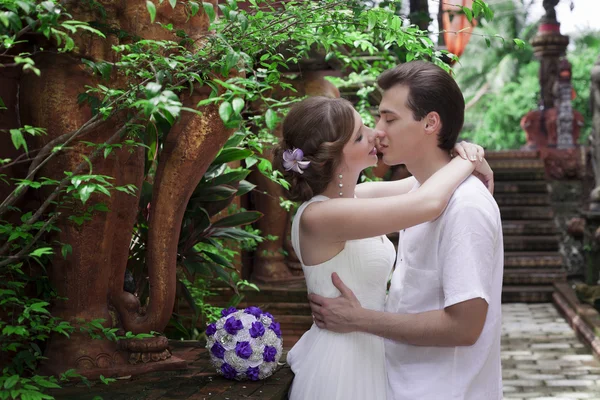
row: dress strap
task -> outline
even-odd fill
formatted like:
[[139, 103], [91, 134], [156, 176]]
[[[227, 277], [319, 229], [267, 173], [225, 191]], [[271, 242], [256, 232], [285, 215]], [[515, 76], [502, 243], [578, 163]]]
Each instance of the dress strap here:
[[292, 245], [298, 259], [303, 266], [304, 264], [300, 250], [300, 222], [301, 216], [304, 211], [308, 205], [314, 202], [329, 200], [329, 198], [325, 196], [321, 195], [317, 195], [302, 204], [298, 209], [295, 215], [292, 223], [291, 238]]

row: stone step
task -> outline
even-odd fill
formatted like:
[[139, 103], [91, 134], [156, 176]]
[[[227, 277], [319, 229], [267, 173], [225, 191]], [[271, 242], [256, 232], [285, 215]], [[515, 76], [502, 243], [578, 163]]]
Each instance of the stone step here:
[[506, 220], [502, 222], [503, 232], [504, 236], [519, 235], [519, 236], [528, 235], [552, 235], [557, 233], [557, 229], [553, 220], [514, 220], [516, 221]]
[[527, 193], [548, 193], [548, 186], [546, 182], [542, 180], [536, 180], [532, 181], [515, 181], [495, 182], [494, 193], [495, 191], [495, 196], [506, 193], [516, 193], [520, 194]]
[[546, 268], [542, 269], [538, 268], [534, 268], [530, 269], [504, 269], [503, 285], [539, 285], [546, 284], [550, 285], [557, 282], [566, 282], [566, 273], [561, 268], [551, 269]]
[[545, 206], [550, 204], [550, 199], [548, 193], [499, 193], [494, 196], [498, 205], [501, 207], [506, 206]]
[[502, 220], [550, 220], [554, 218], [553, 210], [549, 207], [543, 206], [507, 206], [505, 207], [501, 207], [500, 210]]
[[486, 151], [485, 156], [487, 160], [518, 159], [539, 159], [539, 151], [508, 150], [503, 150], [501, 151]]
[[494, 179], [496, 182], [513, 181], [525, 181], [536, 180], [545, 181], [545, 171], [542, 169], [512, 169], [508, 168], [506, 169], [500, 169], [494, 170]]
[[544, 162], [540, 159], [493, 159], [489, 160], [489, 164], [495, 173], [500, 170], [509, 169], [526, 169], [528, 170], [533, 169], [544, 170]]
[[562, 268], [563, 262], [561, 255], [554, 251], [549, 252], [504, 252], [505, 263], [504, 265], [505, 269], [514, 268]]
[[527, 286], [519, 285], [504, 285], [502, 292], [502, 303], [509, 303], [521, 302], [528, 303], [544, 303], [551, 302], [554, 289], [552, 285], [531, 285]]
[[558, 251], [559, 245], [559, 237], [554, 235], [547, 235], [543, 236], [540, 235], [536, 236], [504, 236], [504, 247], [505, 251]]

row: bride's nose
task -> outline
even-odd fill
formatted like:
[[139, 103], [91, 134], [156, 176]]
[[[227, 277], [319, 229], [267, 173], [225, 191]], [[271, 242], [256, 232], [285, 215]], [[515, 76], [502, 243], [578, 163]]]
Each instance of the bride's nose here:
[[369, 143], [374, 143], [377, 137], [378, 137], [377, 132], [376, 130], [372, 129], [371, 128], [368, 134], [368, 139]]
[[371, 135], [370, 140], [372, 142], [378, 141], [384, 136], [384, 132], [380, 130], [376, 129], [372, 129], [371, 131]]

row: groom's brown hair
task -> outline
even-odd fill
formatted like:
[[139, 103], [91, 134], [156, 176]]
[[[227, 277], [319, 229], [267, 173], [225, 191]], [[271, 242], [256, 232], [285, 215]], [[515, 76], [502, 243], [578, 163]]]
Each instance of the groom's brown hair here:
[[418, 121], [422, 119], [433, 110], [439, 114], [442, 124], [438, 137], [438, 147], [445, 150], [451, 150], [455, 145], [464, 122], [465, 101], [461, 91], [454, 79], [446, 71], [432, 63], [423, 61], [412, 61], [397, 66], [382, 73], [377, 80], [378, 86], [385, 91], [397, 85], [402, 85], [408, 87], [409, 91], [407, 106], [413, 113], [414, 119]]

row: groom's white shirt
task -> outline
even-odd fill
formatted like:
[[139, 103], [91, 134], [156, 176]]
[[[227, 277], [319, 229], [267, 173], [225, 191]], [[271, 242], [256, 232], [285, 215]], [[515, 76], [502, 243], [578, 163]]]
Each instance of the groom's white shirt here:
[[455, 192], [447, 208], [438, 219], [401, 231], [396, 263], [385, 311], [399, 313], [417, 313], [441, 309], [473, 298], [483, 298], [488, 304], [488, 312], [483, 330], [478, 340], [473, 346], [451, 347], [433, 347], [413, 346], [389, 340], [385, 341], [386, 359], [388, 378], [388, 400], [502, 400], [502, 388], [500, 352], [501, 328], [501, 292], [504, 261], [502, 227], [498, 207], [493, 197], [476, 177], [469, 177]]

